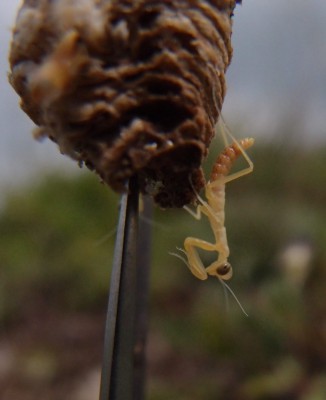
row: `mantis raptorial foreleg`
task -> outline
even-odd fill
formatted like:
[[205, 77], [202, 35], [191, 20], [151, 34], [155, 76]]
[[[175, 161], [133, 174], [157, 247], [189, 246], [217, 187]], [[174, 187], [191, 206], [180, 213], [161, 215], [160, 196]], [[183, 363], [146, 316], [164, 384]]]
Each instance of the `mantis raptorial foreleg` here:
[[187, 264], [192, 273], [198, 278], [202, 280], [207, 279], [208, 275], [198, 253], [197, 248], [208, 251], [215, 251], [215, 245], [204, 240], [198, 239], [199, 238], [188, 237], [185, 241], [184, 245], [185, 251], [187, 258]]

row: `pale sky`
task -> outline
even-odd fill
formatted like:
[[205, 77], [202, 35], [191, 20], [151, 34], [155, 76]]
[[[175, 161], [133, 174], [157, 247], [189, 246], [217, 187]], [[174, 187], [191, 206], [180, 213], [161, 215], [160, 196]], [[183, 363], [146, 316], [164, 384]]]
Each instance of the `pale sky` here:
[[[243, 5], [237, 7], [234, 18], [233, 42], [234, 52], [233, 60], [227, 75], [228, 90], [223, 109], [224, 117], [231, 128], [243, 126], [243, 130], [250, 131], [250, 135], [263, 139], [266, 135], [277, 131], [282, 120], [294, 116], [299, 137], [307, 143], [326, 142], [325, 138], [326, 81], [326, 0], [243, 0]], [[59, 153], [55, 145], [49, 142], [38, 143], [33, 140], [31, 133], [33, 125], [25, 114], [19, 109], [18, 98], [7, 82], [7, 56], [11, 30], [20, 0], [1, 0], [0, 9], [0, 188], [8, 187], [13, 183], [24, 181], [37, 171], [55, 167], [61, 168], [65, 171], [77, 171], [79, 167]]]

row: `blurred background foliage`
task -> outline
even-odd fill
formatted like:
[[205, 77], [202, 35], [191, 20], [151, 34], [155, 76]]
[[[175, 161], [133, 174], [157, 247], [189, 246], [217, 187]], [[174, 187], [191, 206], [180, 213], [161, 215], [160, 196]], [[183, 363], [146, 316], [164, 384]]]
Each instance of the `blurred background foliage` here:
[[[227, 185], [226, 222], [234, 274], [230, 284], [250, 317], [244, 315], [232, 297], [225, 298], [221, 285], [214, 278], [201, 282], [193, 277], [182, 262], [169, 254], [188, 236], [210, 239], [212, 234], [206, 219], [197, 222], [182, 210], [155, 210], [151, 279], [151, 320], [148, 349], [148, 398], [152, 400], [279, 399], [319, 400], [326, 397], [326, 247], [325, 210], [326, 190], [326, 146], [305, 147], [298, 144], [290, 126], [275, 140], [256, 144], [249, 152], [255, 164], [254, 173]], [[120, 199], [104, 186], [90, 173], [84, 171], [76, 176], [48, 175], [40, 183], [23, 187], [7, 195], [0, 214], [0, 316], [2, 344], [0, 354], [6, 356], [0, 364], [0, 396], [4, 399], [82, 399], [69, 385], [88, 370], [100, 368], [103, 329], [110, 269]], [[207, 161], [208, 170], [217, 153], [221, 141], [218, 136]], [[208, 263], [212, 255], [202, 252], [203, 259]], [[79, 354], [72, 349], [80, 343]]]

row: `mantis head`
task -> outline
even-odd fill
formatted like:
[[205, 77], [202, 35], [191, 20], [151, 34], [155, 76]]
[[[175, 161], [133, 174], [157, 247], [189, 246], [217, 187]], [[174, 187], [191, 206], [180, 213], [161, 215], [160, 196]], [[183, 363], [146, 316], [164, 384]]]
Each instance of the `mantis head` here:
[[217, 277], [223, 280], [230, 280], [233, 274], [233, 270], [231, 265], [229, 262], [225, 261], [226, 262], [216, 264], [216, 269], [215, 269]]

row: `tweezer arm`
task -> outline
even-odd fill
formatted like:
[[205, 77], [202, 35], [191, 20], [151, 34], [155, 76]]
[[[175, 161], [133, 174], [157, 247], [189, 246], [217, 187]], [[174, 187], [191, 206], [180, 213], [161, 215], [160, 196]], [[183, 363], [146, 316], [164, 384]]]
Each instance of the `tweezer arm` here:
[[134, 369], [135, 319], [137, 291], [137, 247], [138, 225], [138, 189], [136, 180], [130, 180], [129, 194], [124, 194], [121, 200], [120, 211], [111, 278], [109, 298], [105, 330], [103, 360], [100, 390], [100, 400], [129, 400], [133, 399]]

